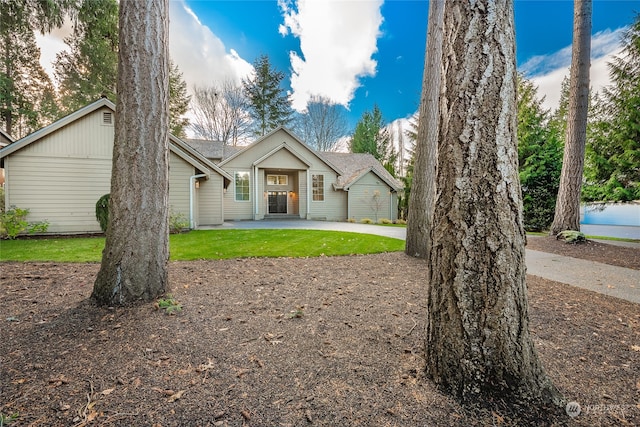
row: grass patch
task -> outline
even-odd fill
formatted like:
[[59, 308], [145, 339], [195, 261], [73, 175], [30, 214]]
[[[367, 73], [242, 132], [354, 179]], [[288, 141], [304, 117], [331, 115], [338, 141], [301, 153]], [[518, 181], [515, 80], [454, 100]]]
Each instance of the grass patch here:
[[[347, 255], [402, 251], [405, 244], [403, 240], [367, 234], [319, 230], [277, 229], [255, 229], [253, 230], [200, 230], [170, 236], [170, 246], [171, 260], [219, 259], [257, 257], [302, 257]], [[83, 238], [20, 239], [0, 241], [0, 261], [41, 261], [64, 262], [100, 262], [105, 240], [103, 237]]]
[[275, 229], [254, 229], [252, 230], [209, 230], [195, 231], [185, 234], [171, 236], [171, 258], [176, 260], [215, 259], [256, 257], [310, 257], [324, 255], [328, 256], [358, 254], [364, 254], [399, 251], [404, 250], [404, 240], [396, 239], [367, 234], [319, 230]]

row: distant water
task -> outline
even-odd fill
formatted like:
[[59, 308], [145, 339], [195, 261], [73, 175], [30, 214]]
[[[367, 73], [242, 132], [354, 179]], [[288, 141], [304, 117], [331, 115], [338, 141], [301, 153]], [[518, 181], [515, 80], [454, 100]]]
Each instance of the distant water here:
[[581, 206], [581, 224], [607, 225], [640, 226], [640, 203], [629, 203], [627, 204], [589, 204]]

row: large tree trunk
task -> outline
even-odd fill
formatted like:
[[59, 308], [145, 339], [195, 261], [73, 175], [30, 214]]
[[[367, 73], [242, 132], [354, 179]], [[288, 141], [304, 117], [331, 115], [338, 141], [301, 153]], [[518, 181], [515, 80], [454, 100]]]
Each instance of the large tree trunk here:
[[442, 71], [443, 16], [444, 6], [444, 1], [430, 1], [429, 10], [426, 53], [422, 87], [422, 99], [420, 104], [413, 179], [409, 202], [405, 252], [408, 255], [427, 259], [430, 245], [430, 238], [429, 234], [435, 194], [435, 178], [437, 158], [437, 147], [439, 112], [440, 87]]
[[565, 230], [580, 230], [580, 202], [585, 152], [589, 93], [590, 47], [591, 37], [592, 0], [574, 0], [574, 17], [572, 59], [570, 74], [569, 102], [566, 135], [562, 168], [554, 218], [550, 231], [550, 235], [556, 235]]
[[479, 0], [475, 2], [455, 1], [446, 3], [444, 15], [443, 77], [441, 93], [436, 198], [431, 236], [432, 242], [429, 264], [428, 314], [426, 348], [427, 374], [440, 387], [465, 402], [499, 401], [509, 403], [550, 404], [558, 394], [544, 372], [529, 333], [522, 206], [517, 160], [516, 117], [516, 77], [513, 5], [510, 0]]
[[138, 0], [120, 2], [119, 23], [120, 35], [116, 114], [109, 220], [101, 267], [94, 285], [92, 296], [99, 305], [123, 305], [152, 300], [164, 292], [167, 285], [168, 241], [168, 128], [169, 124], [168, 103], [168, 0]]

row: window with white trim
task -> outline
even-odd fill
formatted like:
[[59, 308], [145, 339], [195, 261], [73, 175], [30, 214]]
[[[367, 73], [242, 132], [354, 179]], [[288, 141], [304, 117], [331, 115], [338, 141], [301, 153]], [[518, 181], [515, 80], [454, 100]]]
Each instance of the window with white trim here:
[[250, 190], [249, 179], [250, 175], [249, 172], [235, 172], [235, 201], [250, 201]]
[[317, 175], [313, 174], [312, 177], [312, 201], [324, 201], [324, 175]]
[[267, 177], [267, 184], [270, 185], [287, 185], [288, 183], [288, 176], [286, 175], [278, 175], [268, 174]]

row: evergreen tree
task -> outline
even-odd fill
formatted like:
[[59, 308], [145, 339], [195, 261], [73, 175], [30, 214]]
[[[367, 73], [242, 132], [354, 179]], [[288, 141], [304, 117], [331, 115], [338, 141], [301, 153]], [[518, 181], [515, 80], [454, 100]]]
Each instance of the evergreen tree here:
[[167, 203], [169, 182], [168, 147], [169, 116], [168, 107], [169, 84], [168, 25], [168, 0], [156, 1], [122, 1], [119, 9], [120, 35], [117, 85], [119, 95], [117, 100], [108, 225], [101, 265], [94, 284], [92, 297], [99, 306], [129, 305], [152, 301], [165, 292], [168, 284], [169, 236], [169, 208]]
[[189, 124], [189, 119], [182, 116], [188, 111], [191, 98], [188, 94], [186, 82], [183, 80], [183, 76], [177, 65], [170, 60], [169, 77], [169, 122], [170, 132], [175, 136], [181, 138], [185, 137], [185, 129]]
[[246, 96], [249, 101], [251, 116], [255, 122], [256, 134], [262, 136], [279, 126], [283, 126], [287, 125], [291, 118], [292, 112], [290, 101], [288, 96], [280, 86], [285, 74], [272, 66], [267, 55], [262, 55], [256, 59], [253, 65], [255, 72], [252, 78], [243, 80], [243, 85]]
[[565, 230], [580, 230], [580, 204], [584, 165], [589, 101], [589, 80], [592, 20], [592, 0], [574, 0], [574, 15], [572, 55], [567, 123], [562, 167], [554, 217], [550, 231], [550, 235], [556, 235]]
[[83, 0], [75, 18], [73, 34], [64, 40], [70, 46], [70, 51], [63, 51], [57, 55], [55, 65], [55, 75], [59, 85], [61, 103], [68, 114], [104, 96], [115, 102], [118, 53], [118, 3], [114, 0]]
[[542, 106], [542, 100], [537, 98], [537, 87], [520, 75], [518, 79], [517, 104], [518, 111], [517, 120], [519, 171], [522, 189], [524, 224], [526, 230], [537, 231], [547, 230], [553, 219], [562, 161], [562, 146], [561, 135], [555, 127], [549, 125], [549, 114]]
[[640, 14], [637, 14], [635, 21], [625, 35], [623, 41], [623, 52], [610, 63], [609, 67], [612, 84], [605, 89], [602, 96], [595, 103], [595, 119], [587, 143], [585, 165], [585, 181], [582, 193], [583, 200], [592, 201], [627, 201], [640, 199]]
[[526, 281], [525, 240], [521, 214], [522, 206], [516, 155], [516, 94], [517, 86], [513, 2], [509, 0], [480, 0], [473, 2], [445, 2], [444, 27], [439, 121], [428, 125], [439, 127], [434, 211], [429, 235], [431, 240], [427, 258], [425, 354], [426, 374], [438, 388], [471, 405], [493, 407], [499, 402], [518, 415], [520, 425], [538, 425], [540, 414], [548, 416], [557, 412], [561, 397], [544, 371], [530, 332]]
[[0, 120], [6, 132], [16, 138], [20, 138], [51, 122], [58, 115], [55, 93], [51, 81], [39, 62], [40, 52], [35, 41], [35, 29], [50, 30], [52, 26], [61, 23], [61, 14], [56, 5], [39, 4], [25, 0], [0, 1], [0, 74]]
[[353, 135], [350, 142], [350, 149], [352, 153], [369, 153], [382, 163], [385, 168], [395, 177], [395, 167], [397, 155], [389, 132], [384, 123], [381, 111], [376, 104], [373, 109], [371, 112], [365, 111], [357, 124]]

